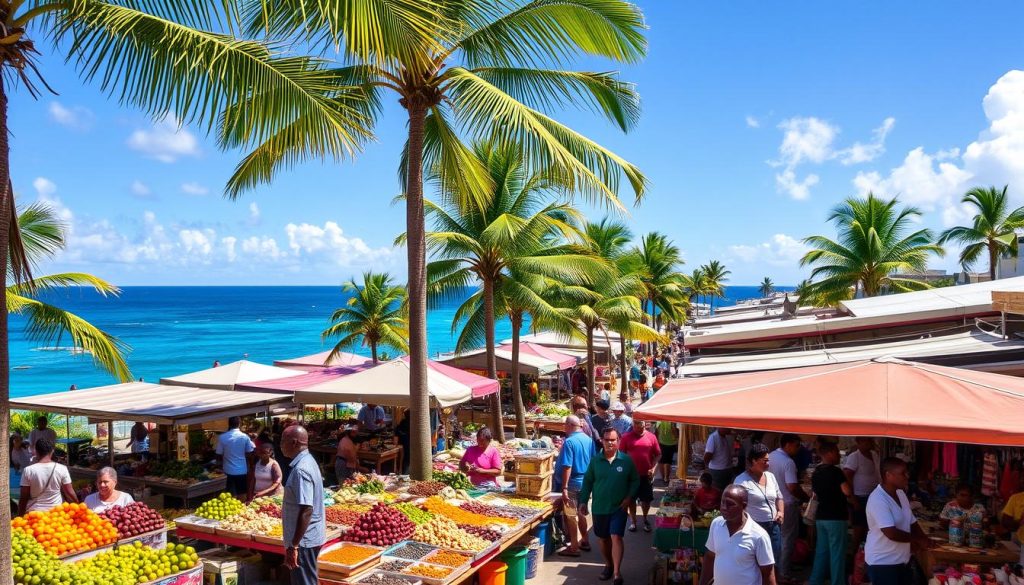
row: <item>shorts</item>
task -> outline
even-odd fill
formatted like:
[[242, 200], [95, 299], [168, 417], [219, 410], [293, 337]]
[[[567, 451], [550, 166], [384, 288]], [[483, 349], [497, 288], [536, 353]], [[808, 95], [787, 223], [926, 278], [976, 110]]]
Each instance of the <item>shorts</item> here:
[[575, 518], [578, 514], [578, 497], [579, 489], [568, 488], [566, 493], [568, 501], [563, 503], [563, 514], [570, 518]]
[[660, 464], [671, 464], [674, 462], [675, 456], [678, 450], [678, 445], [670, 445], [660, 444], [661, 453], [659, 461]]
[[594, 534], [599, 538], [606, 539], [613, 535], [623, 537], [625, 532], [628, 516], [625, 510], [620, 508], [611, 514], [593, 514], [593, 524]]
[[854, 509], [851, 509], [851, 526], [860, 527], [867, 527], [868, 525], [866, 515], [866, 509], [868, 498], [867, 496], [856, 496], [859, 505]]
[[654, 498], [653, 484], [646, 474], [640, 476], [640, 483], [636, 493], [634, 499], [641, 502], [648, 503], [652, 502]]
[[226, 490], [233, 495], [238, 496], [245, 496], [248, 492], [248, 488], [249, 484], [247, 475], [230, 475], [226, 475]]

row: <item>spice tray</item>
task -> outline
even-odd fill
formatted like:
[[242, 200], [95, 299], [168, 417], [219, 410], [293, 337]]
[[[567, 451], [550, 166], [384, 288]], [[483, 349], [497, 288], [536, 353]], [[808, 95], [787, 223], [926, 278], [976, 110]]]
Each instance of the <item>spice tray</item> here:
[[[384, 557], [388, 557], [394, 559], [412, 561], [419, 560], [439, 549], [436, 546], [411, 540], [405, 540], [391, 546], [384, 551]], [[422, 557], [415, 559], [409, 559], [393, 554], [397, 551], [410, 544], [420, 547], [429, 548]]]
[[[380, 547], [349, 542], [338, 542], [322, 549], [317, 560], [317, 564], [319, 569], [324, 572], [344, 576], [348, 576], [363, 571], [376, 565], [379, 563], [384, 549]], [[355, 547], [368, 549], [372, 549], [375, 553], [354, 564], [349, 565], [323, 560], [324, 556], [331, 552], [351, 547]]]
[[[423, 585], [445, 585], [462, 572], [448, 567], [440, 566], [422, 562], [415, 562], [401, 572], [396, 573], [392, 572], [390, 574], [406, 577], [412, 577], [422, 581]], [[421, 575], [413, 574], [406, 572], [416, 567], [424, 567], [437, 570], [442, 570], [447, 571], [444, 577], [429, 577]]]
[[[457, 572], [461, 572], [461, 570], [469, 567], [475, 559], [472, 555], [465, 553], [447, 550], [448, 549], [439, 549], [429, 554], [422, 559], [423, 562], [429, 563], [435, 565], [449, 567], [453, 569]], [[436, 562], [435, 558], [444, 554], [455, 554], [464, 557], [465, 561], [458, 565], [452, 565]]]
[[354, 579], [345, 581], [346, 584], [353, 585], [374, 585], [376, 582], [376, 576], [384, 576], [400, 580], [409, 585], [423, 585], [423, 581], [416, 577], [394, 573], [390, 573], [377, 570], [373, 570], [359, 576]]

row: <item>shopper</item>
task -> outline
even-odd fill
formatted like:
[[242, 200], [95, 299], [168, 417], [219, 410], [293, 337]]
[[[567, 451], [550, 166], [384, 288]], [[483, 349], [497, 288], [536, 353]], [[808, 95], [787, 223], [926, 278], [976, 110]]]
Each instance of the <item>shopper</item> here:
[[36, 418], [36, 428], [31, 431], [28, 438], [30, 447], [34, 450], [38, 439], [46, 439], [52, 445], [56, 446], [57, 442], [57, 436], [55, 431], [48, 427], [48, 416], [41, 415]]
[[595, 403], [595, 413], [590, 416], [590, 425], [594, 433], [596, 450], [600, 451], [603, 447], [601, 439], [603, 432], [610, 424], [612, 419], [612, 415], [609, 411], [610, 407], [610, 403], [604, 400], [600, 400]]
[[382, 429], [385, 425], [386, 414], [382, 406], [370, 403], [366, 403], [358, 412], [357, 417], [361, 430], [372, 432]]
[[853, 507], [851, 521], [853, 529], [853, 546], [855, 551], [863, 543], [867, 532], [866, 506], [868, 497], [880, 483], [880, 456], [874, 448], [874, 440], [869, 437], [855, 437], [857, 449], [848, 455], [843, 467], [848, 480], [858, 501], [858, 506]]
[[308, 450], [308, 432], [300, 425], [292, 425], [283, 432], [282, 449], [291, 460], [291, 470], [284, 490], [282, 511], [283, 541], [286, 547], [284, 565], [290, 569], [292, 585], [318, 585], [317, 557], [325, 539], [325, 515], [323, 481], [318, 464]]
[[78, 499], [73, 489], [70, 474], [66, 466], [52, 460], [54, 444], [45, 438], [40, 438], [34, 443], [35, 463], [23, 468], [20, 485], [20, 496], [18, 504], [18, 514], [23, 515], [28, 512], [35, 511], [45, 512], [60, 505], [62, 502], [77, 503]]
[[254, 472], [249, 488], [247, 501], [251, 501], [256, 498], [268, 496], [279, 496], [282, 492], [282, 472], [280, 466], [273, 456], [274, 454], [273, 445], [269, 443], [262, 443], [257, 450], [257, 460], [254, 465]]
[[241, 417], [233, 416], [228, 419], [229, 430], [219, 436], [215, 452], [218, 457], [218, 463], [227, 477], [227, 490], [232, 494], [240, 497], [245, 495], [248, 490], [248, 479], [251, 468], [251, 455], [255, 450], [255, 445], [248, 435], [240, 430]]
[[578, 498], [580, 514], [585, 516], [589, 513], [588, 502], [593, 494], [593, 515], [594, 533], [600, 539], [602, 556], [606, 564], [598, 579], [605, 581], [614, 578], [613, 585], [622, 585], [623, 581], [620, 572], [624, 551], [624, 536], [627, 518], [626, 509], [635, 496], [641, 480], [630, 457], [619, 451], [620, 435], [614, 427], [608, 427], [602, 435], [603, 449], [600, 455], [592, 458], [585, 474]]
[[826, 577], [830, 577], [831, 583], [846, 584], [846, 556], [848, 543], [849, 507], [858, 505], [851, 486], [844, 473], [838, 466], [840, 456], [838, 447], [835, 443], [823, 442], [818, 446], [818, 453], [822, 461], [811, 476], [812, 488], [817, 504], [815, 516], [816, 544], [810, 585], [823, 585]]
[[671, 471], [671, 467], [678, 449], [679, 438], [681, 429], [677, 423], [666, 421], [661, 421], [657, 423], [656, 431], [658, 441], [661, 451], [661, 455], [658, 464], [658, 468], [664, 485], [668, 485]]
[[765, 531], [771, 539], [773, 558], [778, 559], [782, 549], [781, 534], [781, 527], [784, 521], [785, 509], [782, 491], [773, 474], [768, 472], [769, 464], [768, 460], [769, 450], [763, 444], [757, 443], [750, 448], [746, 459], [747, 467], [745, 471], [736, 477], [734, 483], [742, 486], [748, 492], [748, 501], [747, 512]]
[[926, 547], [930, 545], [930, 541], [921, 528], [913, 514], [905, 492], [909, 477], [906, 461], [891, 456], [880, 463], [881, 482], [869, 496], [866, 509], [868, 532], [865, 545], [865, 562], [868, 566], [868, 574], [872, 585], [908, 585], [914, 582], [910, 566], [912, 544]]
[[940, 525], [944, 528], [948, 528], [952, 520], [959, 520], [963, 522], [965, 533], [967, 530], [967, 526], [971, 521], [982, 524], [987, 511], [983, 505], [975, 502], [973, 489], [968, 483], [961, 483], [956, 486], [954, 499], [945, 504], [939, 516]]
[[594, 453], [593, 438], [581, 430], [581, 422], [578, 416], [572, 415], [565, 418], [565, 437], [556, 462], [561, 478], [561, 494], [566, 532], [569, 536], [571, 543], [557, 553], [561, 556], [574, 557], [580, 556], [580, 550], [589, 551], [588, 526], [586, 516], [579, 514], [579, 493], [583, 483], [583, 479]]
[[800, 485], [796, 463], [793, 458], [800, 451], [801, 443], [799, 435], [786, 433], [780, 437], [780, 446], [769, 454], [768, 472], [775, 476], [776, 482], [781, 489], [785, 507], [795, 513], [785, 515], [781, 528], [782, 539], [781, 554], [776, 557], [776, 567], [779, 573], [779, 580], [784, 583], [794, 581], [791, 569], [791, 558], [799, 534], [801, 519], [799, 512], [802, 503], [809, 501], [809, 497]]
[[706, 443], [703, 461], [705, 467], [712, 474], [712, 483], [717, 489], [722, 490], [732, 482], [734, 476], [733, 471], [735, 464], [733, 460], [733, 439], [729, 428], [719, 428], [710, 433]]
[[616, 402], [612, 407], [613, 417], [609, 424], [613, 428], [618, 432], [619, 437], [621, 437], [633, 430], [633, 419], [625, 413], [625, 405], [621, 402]]
[[137, 421], [130, 430], [130, 440], [126, 446], [131, 449], [131, 453], [139, 456], [144, 461], [148, 460], [150, 449], [149, 431], [144, 423]]
[[653, 479], [657, 465], [661, 455], [660, 447], [656, 436], [648, 430], [644, 422], [637, 422], [633, 427], [632, 431], [624, 435], [620, 442], [620, 450], [629, 455], [632, 460], [640, 478], [640, 483], [635, 495], [635, 499], [631, 501], [628, 508], [630, 519], [629, 531], [634, 533], [637, 529], [637, 507], [639, 503], [643, 516], [643, 530], [650, 533], [652, 529], [648, 516], [654, 496], [653, 485]]
[[747, 511], [748, 501], [746, 489], [738, 485], [728, 485], [724, 491], [721, 503], [721, 516], [715, 518], [710, 525], [699, 585], [708, 585], [713, 582], [724, 585], [775, 585], [774, 558], [768, 534], [753, 519]]
[[477, 486], [491, 486], [498, 485], [498, 478], [503, 472], [503, 463], [498, 449], [491, 445], [493, 438], [491, 430], [486, 427], [481, 427], [476, 434], [476, 445], [470, 446], [465, 452], [460, 462], [460, 469], [469, 476], [470, 480]]
[[115, 507], [123, 507], [131, 504], [135, 501], [130, 494], [117, 490], [117, 483], [118, 479], [116, 470], [108, 466], [99, 470], [96, 481], [97, 491], [86, 496], [84, 502], [87, 507], [98, 514]]
[[10, 464], [9, 485], [12, 489], [16, 487], [20, 487], [21, 479], [21, 474], [24, 468], [31, 464], [33, 456], [32, 450], [29, 446], [28, 441], [24, 440], [19, 432], [14, 432], [9, 439], [9, 460]]

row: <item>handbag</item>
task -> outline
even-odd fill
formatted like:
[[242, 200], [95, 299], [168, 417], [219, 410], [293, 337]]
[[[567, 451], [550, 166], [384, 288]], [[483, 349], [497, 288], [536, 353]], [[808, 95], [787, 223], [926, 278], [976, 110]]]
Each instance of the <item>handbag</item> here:
[[819, 503], [817, 499], [816, 494], [812, 494], [811, 498], [807, 503], [802, 515], [804, 522], [808, 524], [812, 524], [815, 522]]

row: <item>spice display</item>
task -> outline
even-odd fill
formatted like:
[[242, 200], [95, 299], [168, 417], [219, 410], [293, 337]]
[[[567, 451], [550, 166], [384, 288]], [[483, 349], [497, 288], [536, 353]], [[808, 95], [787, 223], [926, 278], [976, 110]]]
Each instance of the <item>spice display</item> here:
[[358, 584], [377, 585], [410, 585], [410, 581], [397, 576], [378, 572], [373, 572], [368, 576], [360, 579]]
[[378, 566], [378, 569], [382, 571], [395, 572], [400, 572], [404, 569], [413, 563], [410, 561], [395, 560], [391, 560]]
[[462, 508], [449, 504], [438, 497], [431, 497], [426, 500], [423, 505], [425, 509], [436, 514], [439, 514], [451, 519], [457, 524], [465, 524], [483, 526], [488, 526], [496, 524], [513, 525], [518, 523], [516, 519], [491, 517], [467, 511]]
[[399, 503], [392, 506], [401, 511], [408, 519], [416, 524], [423, 524], [429, 521], [433, 516], [431, 513], [421, 509], [413, 504], [407, 503]]
[[547, 508], [548, 504], [542, 501], [532, 500], [521, 498], [509, 498], [508, 501], [510, 505], [520, 507], [531, 508], [537, 510], [541, 510]]
[[388, 555], [391, 556], [414, 560], [418, 560], [438, 549], [433, 546], [426, 544], [412, 541], [414, 542], [409, 542], [398, 548], [389, 552]]
[[46, 512], [31, 511], [23, 517], [13, 519], [10, 526], [14, 529], [23, 529], [28, 533], [33, 535], [46, 552], [58, 555], [89, 550], [115, 542], [118, 537], [117, 528], [107, 520], [97, 515], [81, 503], [64, 503]]
[[447, 486], [445, 484], [439, 481], [417, 481], [408, 488], [408, 493], [420, 496], [431, 496], [436, 495]]
[[447, 551], [439, 551], [431, 556], [425, 561], [433, 564], [446, 566], [449, 567], [459, 567], [469, 562], [472, 558], [470, 556], [458, 553]]
[[474, 536], [476, 536], [490, 542], [495, 542], [501, 539], [501, 533], [492, 529], [478, 526], [464, 525], [458, 525], [459, 528]]
[[336, 506], [332, 506], [325, 509], [325, 516], [327, 521], [334, 524], [339, 524], [348, 526], [352, 526], [356, 524], [361, 514], [360, 512], [340, 508]]
[[451, 574], [453, 569], [444, 567], [434, 566], [421, 563], [411, 566], [402, 571], [405, 574], [420, 576], [435, 579], [442, 579]]
[[473, 501], [466, 501], [459, 506], [464, 510], [490, 517], [517, 519], [514, 513], [497, 506], [493, 506]]
[[364, 546], [345, 543], [345, 544], [321, 554], [318, 560], [349, 566], [354, 566], [361, 563], [380, 552], [379, 549]]
[[442, 516], [435, 516], [430, 522], [417, 526], [413, 538], [418, 541], [449, 549], [472, 551], [482, 551], [491, 544], [487, 541], [462, 530], [451, 520]]

